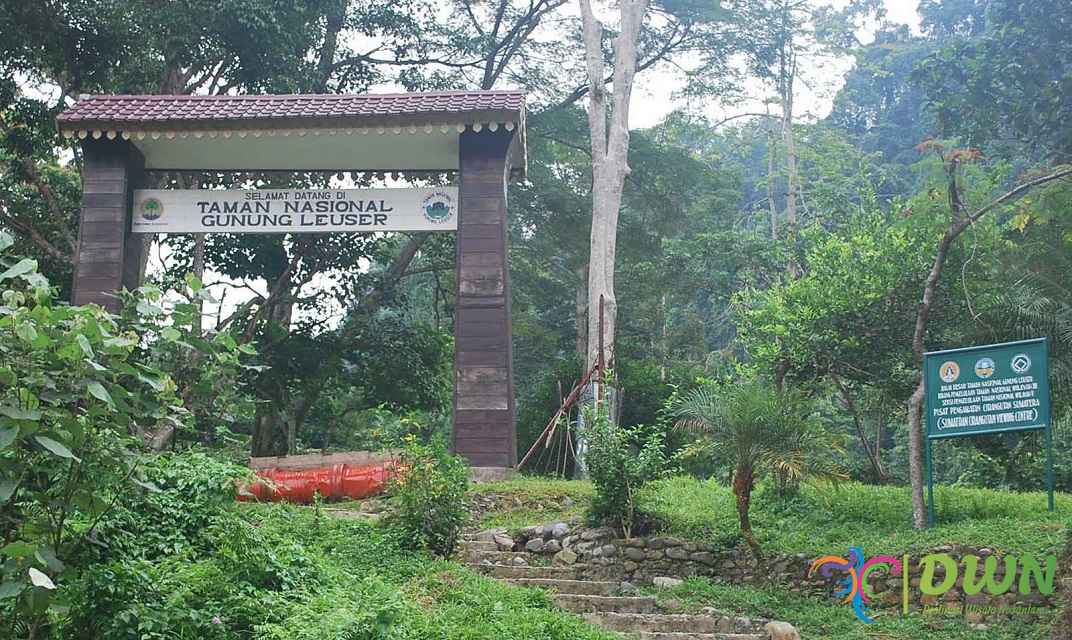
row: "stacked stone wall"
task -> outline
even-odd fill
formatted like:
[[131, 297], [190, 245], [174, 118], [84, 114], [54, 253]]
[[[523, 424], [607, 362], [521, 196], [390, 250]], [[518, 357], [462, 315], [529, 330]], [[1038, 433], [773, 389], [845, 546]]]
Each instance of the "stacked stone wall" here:
[[[632, 585], [650, 585], [656, 577], [710, 577], [736, 585], [782, 589], [794, 596], [825, 596], [832, 602], [840, 602], [844, 598], [832, 596], [844, 574], [836, 571], [828, 578], [821, 576], [817, 570], [808, 575], [815, 558], [804, 554], [773, 554], [759, 561], [746, 549], [723, 550], [670, 536], [619, 538], [613, 530], [605, 528], [584, 528], [575, 523], [556, 522], [520, 530], [514, 539], [514, 547], [548, 557], [556, 564], [580, 565], [585, 579], [626, 582]], [[908, 612], [963, 615], [969, 622], [991, 622], [1014, 617], [1031, 622], [1048, 612], [1057, 599], [1040, 593], [1033, 575], [1028, 580], [1029, 592], [1021, 595], [1019, 589], [1023, 568], [1018, 562], [1016, 577], [1004, 594], [994, 596], [985, 586], [979, 593], [968, 595], [964, 590], [965, 565], [962, 558], [972, 555], [978, 556], [977, 583], [986, 558], [995, 554], [990, 549], [972, 546], [950, 545], [909, 555], [907, 605]], [[884, 567], [872, 570], [866, 583], [874, 603], [867, 606], [873, 611], [902, 612], [906, 606], [903, 576], [888, 575]], [[958, 578], [949, 590], [937, 596], [923, 593], [919, 586], [923, 573], [918, 561], [930, 553], [946, 554], [958, 562]], [[999, 556], [994, 580], [1000, 584], [1005, 576], [1004, 558]], [[945, 567], [938, 562], [932, 582], [938, 586], [945, 577]], [[1036, 558], [1044, 571], [1046, 558]]]

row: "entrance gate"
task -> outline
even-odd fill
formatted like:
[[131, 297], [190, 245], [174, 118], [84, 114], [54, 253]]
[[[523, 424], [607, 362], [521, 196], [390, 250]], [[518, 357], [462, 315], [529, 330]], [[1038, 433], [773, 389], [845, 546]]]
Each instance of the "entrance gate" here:
[[[475, 91], [364, 95], [171, 96], [92, 96], [83, 99], [57, 117], [61, 134], [79, 139], [83, 153], [83, 204], [72, 299], [75, 304], [96, 303], [117, 312], [116, 292], [141, 286], [143, 243], [133, 234], [135, 190], [147, 187], [146, 174], [153, 171], [262, 172], [457, 172], [457, 235], [453, 431], [453, 450], [474, 467], [502, 470], [517, 466], [507, 249], [506, 185], [511, 175], [525, 170], [524, 92]], [[163, 216], [152, 203], [141, 217]]]

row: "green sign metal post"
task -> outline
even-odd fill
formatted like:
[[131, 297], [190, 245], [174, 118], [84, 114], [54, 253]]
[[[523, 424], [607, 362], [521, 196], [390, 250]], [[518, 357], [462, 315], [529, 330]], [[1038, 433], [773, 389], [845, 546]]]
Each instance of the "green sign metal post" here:
[[1047, 342], [1045, 338], [1038, 339], [934, 352], [924, 354], [924, 374], [926, 433], [926, 452], [929, 524], [934, 527], [933, 470], [931, 440], [962, 436], [1044, 429], [1047, 458], [1047, 480], [1050, 512], [1054, 510], [1053, 493], [1054, 489]]

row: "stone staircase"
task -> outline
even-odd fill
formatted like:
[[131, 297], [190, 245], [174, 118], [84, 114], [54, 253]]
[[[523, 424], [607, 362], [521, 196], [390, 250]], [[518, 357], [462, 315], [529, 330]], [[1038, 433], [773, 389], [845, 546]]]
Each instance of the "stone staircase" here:
[[733, 617], [712, 611], [710, 615], [673, 614], [661, 612], [654, 596], [628, 595], [621, 583], [583, 579], [581, 565], [541, 566], [538, 555], [524, 551], [514, 551], [515, 541], [499, 529], [467, 535], [461, 542], [463, 560], [473, 570], [518, 586], [542, 588], [550, 591], [553, 604], [558, 609], [581, 616], [589, 623], [628, 638], [643, 640], [771, 640], [772, 635], [764, 629], [766, 620]]

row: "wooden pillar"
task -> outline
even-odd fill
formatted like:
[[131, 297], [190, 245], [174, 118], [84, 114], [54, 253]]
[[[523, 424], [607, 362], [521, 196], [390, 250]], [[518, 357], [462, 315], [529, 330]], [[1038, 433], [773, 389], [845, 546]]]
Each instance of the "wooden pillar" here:
[[454, 413], [453, 450], [473, 467], [514, 468], [517, 462], [508, 262], [508, 236], [506, 206], [506, 190], [510, 169], [510, 151], [515, 133], [501, 128], [497, 131], [463, 132], [460, 141], [460, 215], [457, 234], [457, 296], [455, 312]]
[[140, 188], [144, 177], [144, 157], [129, 140], [88, 138], [83, 141], [83, 195], [78, 254], [76, 258], [72, 295], [72, 304], [98, 303], [113, 313], [119, 311], [120, 303], [116, 295], [123, 287], [133, 290], [141, 285], [143, 241], [130, 232], [134, 188]]

